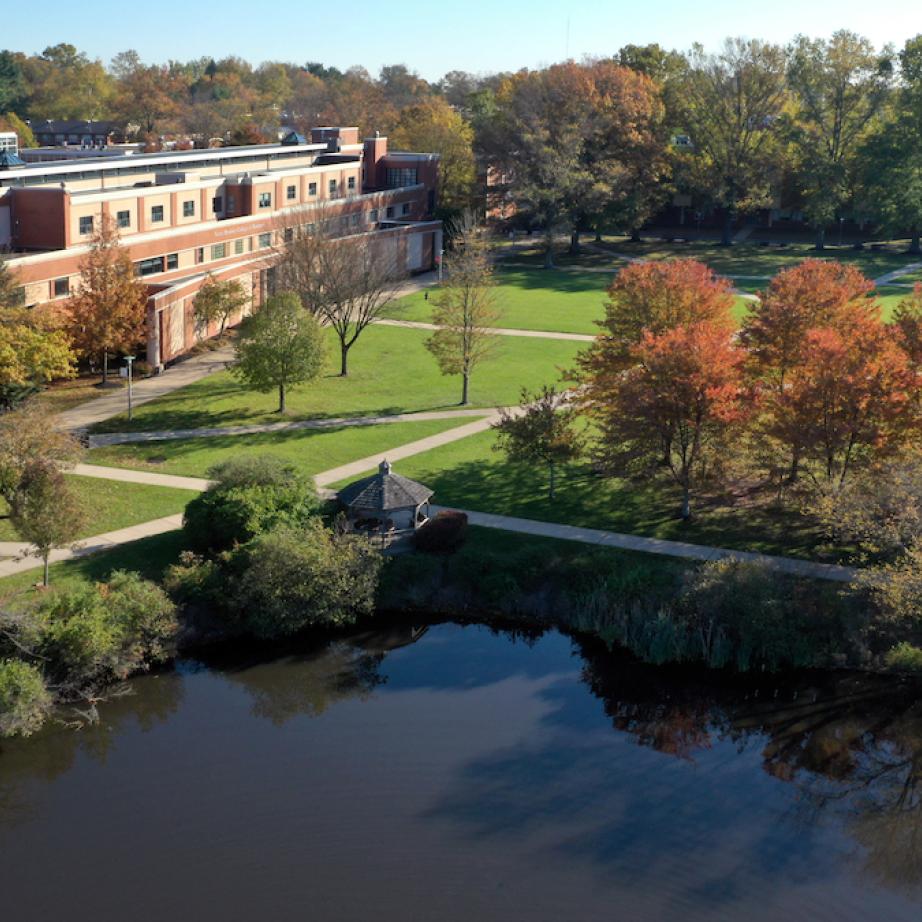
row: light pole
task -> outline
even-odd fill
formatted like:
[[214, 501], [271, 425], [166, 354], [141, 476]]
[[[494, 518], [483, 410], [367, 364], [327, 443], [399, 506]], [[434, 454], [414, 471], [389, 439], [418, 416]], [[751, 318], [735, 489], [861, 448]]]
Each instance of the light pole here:
[[440, 284], [442, 280], [443, 266], [443, 261], [444, 249], [440, 249], [438, 257], [438, 281]]
[[128, 388], [127, 392], [128, 400], [128, 419], [132, 420], [133, 404], [133, 391], [132, 386], [133, 382], [132, 369], [133, 365], [132, 364], [136, 357], [133, 355], [124, 356], [127, 367], [127, 376]]

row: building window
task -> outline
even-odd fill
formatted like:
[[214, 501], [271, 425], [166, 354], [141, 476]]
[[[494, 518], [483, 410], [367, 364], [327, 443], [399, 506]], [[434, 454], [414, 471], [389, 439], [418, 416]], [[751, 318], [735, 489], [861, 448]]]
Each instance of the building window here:
[[151, 223], [162, 223], [164, 219], [164, 206], [160, 205], [156, 205], [151, 207]]
[[337, 191], [337, 179], [329, 179], [329, 191], [330, 195], [335, 195]]
[[263, 208], [271, 207], [271, 192], [263, 192], [259, 194], [258, 201], [258, 207]]
[[93, 231], [94, 220], [93, 216], [84, 216], [79, 218], [79, 234], [84, 235], [91, 234]]
[[235, 197], [231, 195], [227, 195], [227, 209], [229, 212], [233, 212], [236, 206]]
[[195, 202], [192, 200], [188, 201], [183, 201], [183, 217], [193, 217], [195, 214]]
[[223, 200], [222, 196], [215, 196], [212, 200], [212, 211], [215, 213], [220, 213], [223, 209]]
[[355, 176], [349, 176], [347, 179], [347, 190], [354, 191], [356, 187], [356, 180]]
[[236, 255], [244, 254], [244, 239], [239, 239], [234, 242], [234, 250]]
[[200, 247], [195, 250], [195, 260], [196, 264], [200, 264], [204, 262], [204, 248]]
[[258, 236], [258, 243], [260, 248], [264, 248], [272, 246], [272, 238], [271, 231], [267, 233], [263, 233]]
[[310, 182], [308, 186], [308, 192], [309, 196], [317, 196], [317, 182]]
[[69, 278], [60, 278], [54, 280], [54, 297], [63, 297], [69, 295]]
[[369, 221], [372, 223], [377, 223], [379, 219], [379, 213], [378, 209], [372, 209], [369, 213]]
[[289, 227], [285, 227], [283, 231], [283, 239], [285, 243], [289, 243], [293, 241], [294, 237], [294, 233], [293, 228]]
[[219, 244], [212, 245], [211, 250], [211, 259], [216, 260], [225, 258], [226, 254], [226, 243], [221, 243]]
[[163, 272], [163, 257], [152, 257], [135, 263], [136, 273], [140, 276], [146, 276], [152, 274]]
[[402, 215], [407, 215], [410, 213], [411, 207], [409, 203], [404, 203], [402, 206]]
[[122, 229], [131, 227], [131, 218], [130, 211], [126, 210], [117, 212], [117, 226]]
[[386, 188], [401, 188], [416, 185], [418, 182], [416, 168], [386, 168]]
[[286, 194], [287, 200], [291, 201], [296, 199], [297, 195], [297, 187], [294, 185], [287, 186]]
[[178, 256], [177, 252], [172, 254], [168, 254], [166, 258], [166, 271], [174, 270], [178, 268]]
[[353, 227], [359, 226], [360, 218], [361, 217], [359, 213], [353, 213], [351, 216], [351, 223]]
[[388, 206], [386, 209], [386, 216], [389, 220], [390, 219], [394, 217], [394, 210], [393, 206]]

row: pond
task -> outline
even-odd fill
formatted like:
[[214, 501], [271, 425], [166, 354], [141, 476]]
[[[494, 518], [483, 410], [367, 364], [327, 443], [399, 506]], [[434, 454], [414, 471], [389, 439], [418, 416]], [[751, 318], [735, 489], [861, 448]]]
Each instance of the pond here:
[[919, 919], [922, 902], [922, 710], [911, 685], [847, 674], [815, 674], [734, 682], [704, 673], [645, 667], [596, 643], [551, 632], [536, 634], [444, 623], [418, 627], [403, 624], [283, 655], [219, 654], [131, 682], [133, 694], [103, 704], [100, 724], [78, 731], [57, 727], [0, 748], [0, 914], [4, 920], [166, 920], [405, 920]]

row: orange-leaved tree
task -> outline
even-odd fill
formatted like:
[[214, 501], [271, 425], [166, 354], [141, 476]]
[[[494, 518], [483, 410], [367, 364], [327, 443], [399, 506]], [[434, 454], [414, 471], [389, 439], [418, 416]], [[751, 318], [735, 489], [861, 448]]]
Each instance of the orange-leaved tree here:
[[78, 290], [67, 303], [68, 328], [75, 350], [83, 356], [101, 359], [103, 385], [107, 382], [109, 353], [131, 350], [143, 341], [146, 315], [147, 291], [145, 285], [137, 278], [128, 252], [120, 246], [116, 224], [110, 216], [101, 215], [89, 251], [80, 264], [81, 275]]
[[643, 474], [665, 463], [682, 492], [681, 515], [685, 520], [691, 515], [691, 495], [702, 482], [719, 471], [721, 459], [727, 455], [728, 440], [745, 419], [749, 408], [742, 375], [744, 355], [727, 326], [714, 320], [678, 325], [658, 333], [647, 330], [631, 353], [637, 364], [614, 379], [607, 401], [595, 404], [593, 414], [601, 430], [600, 460], [615, 473]]

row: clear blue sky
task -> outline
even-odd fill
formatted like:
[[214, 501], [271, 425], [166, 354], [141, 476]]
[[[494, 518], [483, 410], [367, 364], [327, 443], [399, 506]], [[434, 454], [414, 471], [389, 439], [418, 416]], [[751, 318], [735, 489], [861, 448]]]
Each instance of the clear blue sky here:
[[696, 40], [711, 49], [726, 35], [741, 35], [785, 42], [798, 33], [824, 37], [839, 27], [859, 32], [880, 45], [890, 41], [901, 47], [905, 39], [922, 31], [919, 0], [836, 0], [555, 0], [438, 0], [431, 2], [396, 0], [272, 0], [261, 5], [250, 0], [158, 0], [154, 5], [113, 0], [46, 0], [35, 6], [10, 0], [11, 11], [0, 16], [0, 46], [33, 54], [52, 44], [67, 42], [107, 62], [116, 52], [134, 47], [147, 62], [235, 54], [255, 63], [271, 58], [301, 63], [314, 59], [343, 69], [359, 63], [374, 73], [384, 63], [403, 63], [433, 80], [452, 68], [478, 72], [540, 66], [570, 57], [611, 54], [624, 44], [656, 42], [667, 48], [685, 49]]

